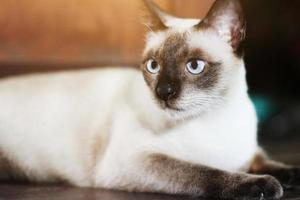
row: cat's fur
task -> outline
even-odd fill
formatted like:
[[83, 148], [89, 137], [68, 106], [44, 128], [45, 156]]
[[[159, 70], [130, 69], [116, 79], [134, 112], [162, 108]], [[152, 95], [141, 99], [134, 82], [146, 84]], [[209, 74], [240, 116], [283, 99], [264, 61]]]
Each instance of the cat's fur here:
[[[256, 140], [256, 115], [252, 104], [248, 97], [245, 76], [244, 62], [239, 52], [239, 44], [244, 39], [245, 25], [240, 4], [237, 0], [217, 0], [204, 20], [186, 19], [175, 18], [165, 13], [150, 1], [145, 1], [150, 13], [150, 21], [148, 25], [151, 30], [148, 34], [144, 54], [144, 60], [141, 66], [144, 77], [138, 70], [122, 68], [53, 73], [3, 79], [0, 84], [0, 177], [3, 181], [12, 178], [20, 178], [38, 182], [65, 181], [76, 186], [87, 186], [126, 190], [196, 195], [208, 197], [227, 198], [263, 197], [272, 198], [280, 198], [283, 193], [281, 184], [272, 175], [276, 176], [283, 184], [294, 185], [299, 184], [299, 169], [270, 161], [261, 152]], [[204, 71], [199, 75], [191, 75], [185, 70], [186, 63], [190, 57], [204, 59], [206, 63]], [[156, 59], [162, 70], [157, 74], [151, 74], [145, 69], [149, 59]], [[167, 85], [173, 87], [174, 91], [172, 98], [163, 99], [159, 91]], [[253, 175], [246, 172], [269, 175]]]

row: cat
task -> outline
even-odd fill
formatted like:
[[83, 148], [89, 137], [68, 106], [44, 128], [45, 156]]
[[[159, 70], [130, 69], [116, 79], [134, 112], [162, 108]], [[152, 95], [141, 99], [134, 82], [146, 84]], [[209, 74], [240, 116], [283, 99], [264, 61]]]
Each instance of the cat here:
[[0, 85], [0, 180], [28, 180], [34, 182], [66, 182], [74, 186], [104, 188], [140, 192], [154, 192], [220, 198], [280, 198], [283, 194], [283, 186], [296, 186], [300, 184], [300, 169], [270, 160], [257, 143], [257, 120], [254, 108], [248, 96], [243, 57], [240, 44], [244, 40], [246, 25], [241, 5], [238, 0], [217, 0], [203, 20], [178, 18], [165, 12], [150, 0], [145, 0], [148, 16], [147, 26], [150, 30], [147, 35], [141, 70], [132, 69], [121, 67], [117, 68], [93, 69], [79, 71], [29, 75], [2, 79]]

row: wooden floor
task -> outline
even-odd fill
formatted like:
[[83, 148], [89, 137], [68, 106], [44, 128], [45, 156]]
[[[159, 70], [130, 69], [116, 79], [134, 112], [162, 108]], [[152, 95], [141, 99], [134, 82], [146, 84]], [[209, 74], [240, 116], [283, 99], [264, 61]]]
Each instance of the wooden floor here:
[[[155, 194], [129, 193], [116, 191], [103, 190], [101, 189], [79, 188], [75, 188], [60, 186], [41, 186], [11, 185], [7, 185], [3, 184], [5, 185], [0, 185], [0, 199], [3, 200], [187, 200], [202, 199], [200, 198], [192, 198], [188, 197], [167, 195]], [[300, 200], [300, 189], [297, 191], [286, 191], [283, 199], [290, 200]]]
[[[98, 189], [84, 188], [74, 188], [66, 186], [27, 185], [17, 184], [0, 184], [0, 200], [184, 200], [189, 199], [193, 200], [193, 198], [187, 197], [167, 195], [155, 194], [131, 193]], [[266, 142], [264, 145], [267, 150], [271, 153], [274, 158], [293, 164], [300, 165], [300, 140], [292, 140], [288, 142], [277, 141], [279, 142]], [[299, 190], [285, 191], [285, 195], [283, 199], [300, 200], [300, 187]]]

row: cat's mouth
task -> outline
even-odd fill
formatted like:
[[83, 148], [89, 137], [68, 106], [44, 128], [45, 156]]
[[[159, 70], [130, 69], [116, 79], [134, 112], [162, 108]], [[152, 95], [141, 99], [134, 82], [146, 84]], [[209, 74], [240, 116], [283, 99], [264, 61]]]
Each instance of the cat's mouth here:
[[164, 101], [164, 107], [167, 109], [174, 111], [181, 112], [186, 111], [182, 108], [179, 108], [172, 104], [168, 101]]
[[178, 112], [183, 112], [187, 111], [183, 108], [181, 108], [177, 105], [176, 104], [174, 101], [169, 100], [165, 101], [157, 99], [156, 99], [158, 104], [159, 104], [161, 108], [167, 111]]

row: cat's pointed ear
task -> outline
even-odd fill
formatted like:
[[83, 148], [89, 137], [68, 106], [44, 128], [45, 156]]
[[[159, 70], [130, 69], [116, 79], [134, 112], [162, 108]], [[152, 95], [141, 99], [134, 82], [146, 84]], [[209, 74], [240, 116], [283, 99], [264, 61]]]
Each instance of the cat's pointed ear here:
[[234, 50], [236, 50], [241, 42], [245, 37], [246, 27], [246, 23], [243, 12], [241, 4], [239, 0], [215, 0], [215, 2], [209, 11], [207, 15], [200, 23], [195, 26], [198, 28], [213, 28], [219, 35], [223, 39], [231, 45]]
[[150, 28], [152, 32], [153, 31], [159, 31], [166, 30], [168, 27], [165, 25], [166, 19], [169, 16], [151, 0], [143, 0], [145, 7], [146, 11], [145, 16], [145, 22], [146, 26]]

